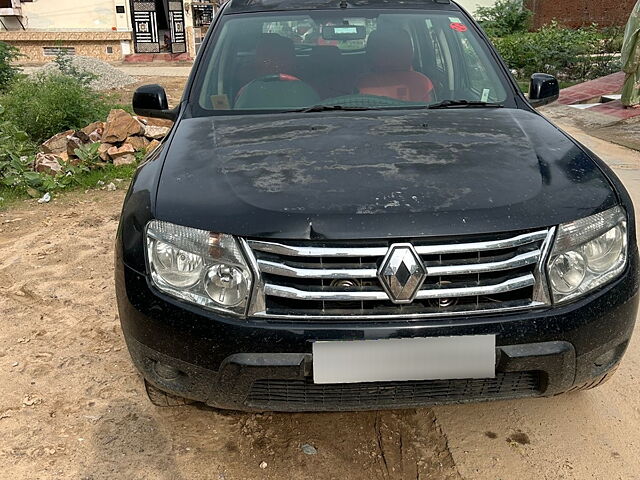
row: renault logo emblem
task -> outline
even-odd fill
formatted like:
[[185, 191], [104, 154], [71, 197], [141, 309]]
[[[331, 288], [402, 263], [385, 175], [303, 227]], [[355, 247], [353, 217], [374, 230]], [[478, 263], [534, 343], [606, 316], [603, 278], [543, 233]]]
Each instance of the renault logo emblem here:
[[400, 304], [411, 303], [415, 298], [427, 275], [427, 272], [419, 256], [412, 244], [394, 244], [389, 249], [378, 271], [377, 275], [385, 291], [393, 303]]

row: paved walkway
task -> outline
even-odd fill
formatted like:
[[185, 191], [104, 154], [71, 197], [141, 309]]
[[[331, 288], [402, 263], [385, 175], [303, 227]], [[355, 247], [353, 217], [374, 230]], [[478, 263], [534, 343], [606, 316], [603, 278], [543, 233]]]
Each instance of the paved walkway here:
[[[562, 90], [558, 102], [563, 105], [575, 105], [593, 103], [594, 98], [598, 103], [601, 97], [605, 95], [617, 93], [621, 91], [626, 76], [622, 71], [617, 73], [573, 86]], [[610, 118], [615, 121], [624, 120], [636, 117], [640, 117], [640, 110], [624, 108], [619, 99], [609, 102], [595, 105], [589, 108], [589, 113], [596, 113]]]
[[619, 100], [614, 101], [605, 103], [596, 106], [590, 109], [590, 111], [594, 112], [621, 120], [625, 120], [637, 117], [640, 117], [640, 109], [631, 109], [625, 108]]
[[594, 98], [613, 93], [617, 93], [621, 90], [625, 76], [624, 72], [619, 72], [614, 74], [576, 85], [562, 90], [560, 96], [559, 103], [566, 105], [578, 104], [587, 102]]

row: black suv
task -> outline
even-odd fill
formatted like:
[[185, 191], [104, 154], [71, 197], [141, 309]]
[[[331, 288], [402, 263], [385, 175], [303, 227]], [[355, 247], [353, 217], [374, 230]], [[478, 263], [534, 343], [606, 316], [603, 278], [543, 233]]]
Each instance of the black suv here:
[[116, 282], [121, 321], [127, 344], [154, 404], [169, 405], [198, 401], [220, 408], [291, 411], [390, 408], [555, 394], [594, 387], [605, 381], [619, 364], [632, 334], [638, 307], [638, 253], [633, 205], [622, 184], [602, 161], [532, 109], [558, 98], [558, 81], [547, 75], [535, 74], [527, 100], [480, 28], [462, 8], [447, 0], [230, 0], [218, 14], [203, 45], [179, 107], [169, 110], [165, 93], [157, 84], [140, 88], [133, 97], [136, 113], [176, 120], [170, 135], [139, 169], [124, 204], [116, 247]]

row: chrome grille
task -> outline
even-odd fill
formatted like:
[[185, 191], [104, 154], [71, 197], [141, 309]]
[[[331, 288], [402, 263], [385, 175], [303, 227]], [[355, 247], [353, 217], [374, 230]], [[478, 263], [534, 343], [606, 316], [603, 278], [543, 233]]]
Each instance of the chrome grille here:
[[411, 241], [427, 270], [427, 278], [411, 304], [393, 304], [378, 279], [378, 268], [394, 241], [372, 242], [308, 242], [248, 240], [247, 244], [254, 256], [260, 279], [259, 283], [260, 308], [252, 310], [254, 315], [278, 318], [301, 317], [311, 319], [365, 318], [387, 316], [410, 317], [485, 312], [495, 310], [527, 308], [544, 304], [547, 297], [539, 282], [542, 272], [539, 266], [552, 237], [553, 229], [489, 238], [456, 239], [448, 241], [430, 241], [423, 239]]

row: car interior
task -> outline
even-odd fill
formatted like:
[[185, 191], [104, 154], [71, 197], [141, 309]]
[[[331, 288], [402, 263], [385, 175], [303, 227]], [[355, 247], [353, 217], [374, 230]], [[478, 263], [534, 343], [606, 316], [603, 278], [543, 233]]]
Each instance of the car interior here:
[[223, 27], [209, 64], [200, 97], [200, 104], [208, 110], [266, 110], [308, 107], [318, 104], [364, 107], [381, 107], [402, 104], [425, 104], [451, 98], [468, 98], [472, 100], [501, 101], [507, 93], [492, 69], [486, 67], [485, 54], [475, 37], [449, 27], [453, 18], [430, 19], [382, 14], [370, 19], [292, 17], [280, 18], [271, 16], [232, 27], [233, 19]]

